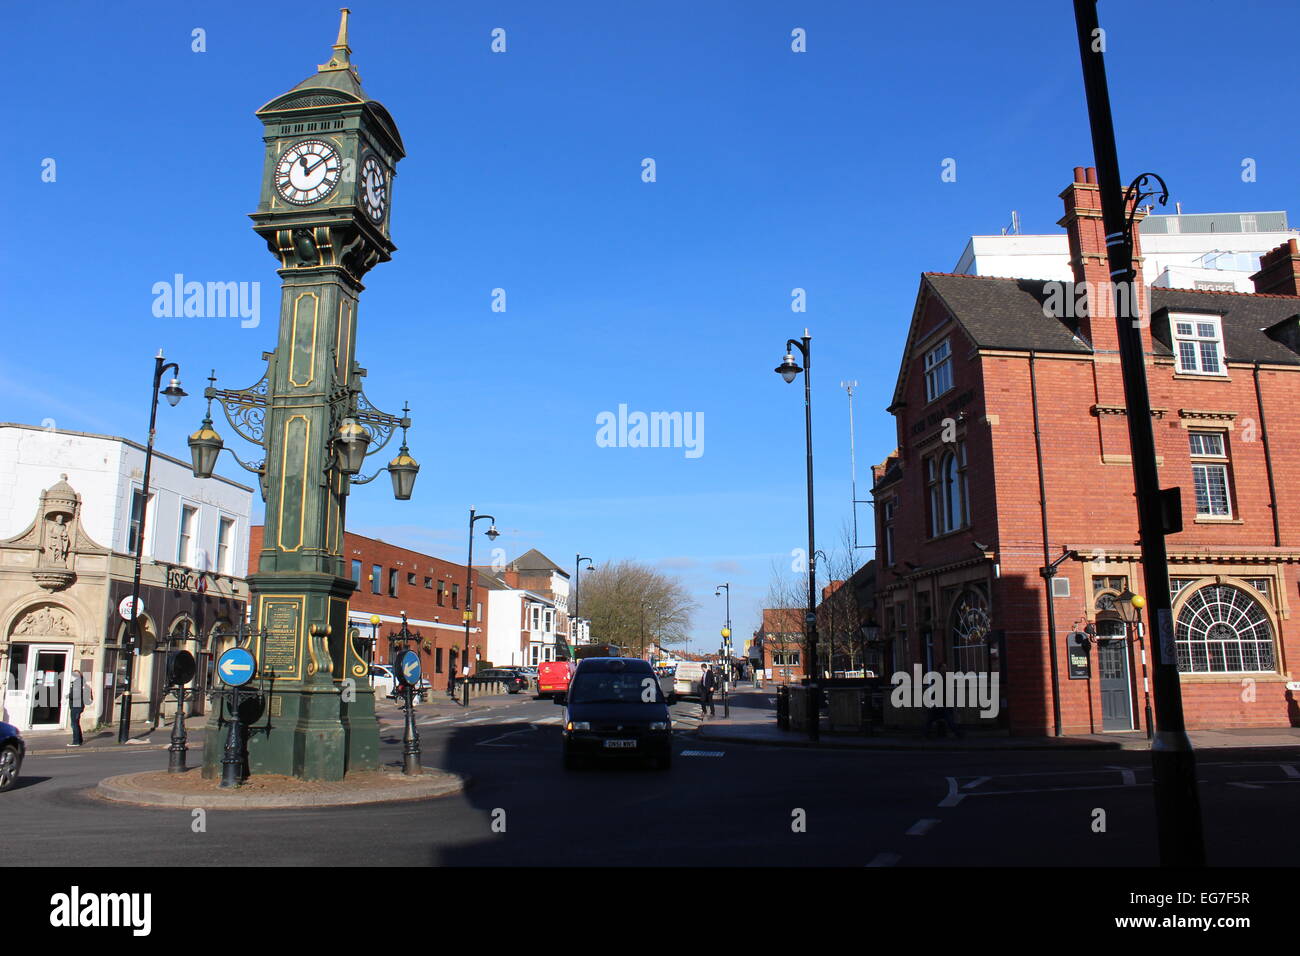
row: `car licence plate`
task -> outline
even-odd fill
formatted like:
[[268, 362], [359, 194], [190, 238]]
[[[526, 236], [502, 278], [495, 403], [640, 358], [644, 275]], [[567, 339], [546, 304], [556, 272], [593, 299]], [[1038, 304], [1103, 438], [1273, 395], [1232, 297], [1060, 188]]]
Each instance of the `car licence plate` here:
[[632, 739], [611, 739], [604, 741], [604, 748], [616, 749], [635, 748], [637, 744], [636, 740]]

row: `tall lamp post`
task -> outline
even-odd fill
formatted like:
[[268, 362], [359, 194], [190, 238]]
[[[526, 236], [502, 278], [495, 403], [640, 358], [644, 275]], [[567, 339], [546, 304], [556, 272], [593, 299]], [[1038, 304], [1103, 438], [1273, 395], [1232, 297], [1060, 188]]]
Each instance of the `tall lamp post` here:
[[464, 658], [462, 664], [467, 676], [469, 675], [470, 649], [470, 626], [473, 616], [473, 534], [475, 521], [488, 520], [492, 523], [484, 534], [492, 542], [500, 535], [495, 526], [495, 518], [490, 515], [476, 515], [475, 509], [471, 507], [469, 525], [469, 543], [468, 548], [466, 602], [463, 610], [464, 632]]
[[1146, 644], [1141, 612], [1146, 603], [1143, 597], [1127, 589], [1115, 599], [1114, 607], [1126, 624], [1131, 644], [1134, 635], [1138, 639], [1141, 656], [1145, 713], [1146, 731], [1148, 739], [1153, 738], [1153, 726]]
[[[588, 563], [587, 571], [595, 570], [595, 566], [592, 558], [575, 554], [574, 597], [574, 623], [580, 625], [580, 576], [583, 569], [583, 562]], [[574, 638], [573, 644], [577, 645], [577, 635], [571, 626], [571, 632]]]
[[[1109, 96], [1097, 9], [1097, 0], [1074, 0], [1076, 25], [1106, 237], [1139, 522], [1143, 573], [1157, 631], [1152, 655], [1158, 728], [1151, 749], [1160, 861], [1166, 866], [1204, 866], [1205, 850], [1193, 747], [1186, 733], [1174, 636], [1165, 535], [1179, 530], [1181, 512], [1177, 488], [1164, 493], [1160, 487], [1147, 381], [1133, 266], [1135, 216], [1129, 209], [1154, 196], [1164, 205], [1169, 193], [1161, 177], [1144, 173], [1122, 190]], [[1150, 184], [1153, 178], [1161, 185], [1159, 196]]]
[[[140, 588], [143, 546], [149, 502], [151, 469], [155, 436], [158, 396], [162, 394], [170, 406], [175, 407], [187, 393], [181, 388], [177, 363], [164, 363], [164, 354], [161, 348], [156, 356], [151, 389], [151, 406], [141, 493], [141, 509], [135, 543], [133, 580], [131, 596], [131, 636], [124, 651], [125, 657], [122, 673], [122, 690], [118, 734], [118, 744], [128, 743], [130, 732], [131, 681], [133, 658], [138, 653], [142, 640], [140, 620]], [[170, 383], [165, 389], [161, 388], [162, 379], [169, 369], [174, 373]]]
[[[787, 351], [782, 362], [775, 370], [789, 384], [802, 372], [804, 376], [805, 403], [808, 563], [808, 607], [805, 618], [807, 673], [805, 684], [807, 691], [807, 720], [809, 740], [819, 741], [818, 660], [817, 656], [816, 597], [816, 557], [814, 522], [813, 462], [810, 377], [811, 355], [811, 336], [806, 328], [801, 339], [788, 339], [786, 345]], [[804, 363], [802, 369], [795, 360], [793, 351], [796, 347], [801, 352]]]
[[730, 600], [730, 587], [729, 582], [718, 585], [715, 590], [715, 597], [721, 596], [724, 590], [726, 594], [726, 604], [725, 623], [721, 633], [724, 640], [724, 645], [726, 660], [726, 680], [731, 681], [732, 670]]

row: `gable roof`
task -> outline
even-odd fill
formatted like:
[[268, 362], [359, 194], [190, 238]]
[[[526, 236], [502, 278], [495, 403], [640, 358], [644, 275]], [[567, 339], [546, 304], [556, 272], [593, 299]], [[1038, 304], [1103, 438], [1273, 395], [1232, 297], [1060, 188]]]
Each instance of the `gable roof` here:
[[530, 549], [510, 564], [513, 569], [523, 571], [551, 571], [558, 572], [566, 578], [570, 577], [566, 571], [542, 553], [536, 549]]
[[1168, 313], [1183, 310], [1221, 315], [1225, 357], [1228, 361], [1255, 362], [1300, 366], [1300, 356], [1296, 350], [1300, 308], [1300, 297], [1293, 296], [1232, 293], [1151, 287], [1152, 331], [1158, 354], [1172, 355]]

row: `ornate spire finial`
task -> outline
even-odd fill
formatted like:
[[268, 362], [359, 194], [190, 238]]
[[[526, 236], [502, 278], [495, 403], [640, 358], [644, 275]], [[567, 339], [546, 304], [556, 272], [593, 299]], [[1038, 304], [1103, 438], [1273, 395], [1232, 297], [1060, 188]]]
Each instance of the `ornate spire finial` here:
[[329, 62], [319, 65], [318, 71], [322, 72], [338, 70], [347, 70], [356, 73], [355, 67], [350, 63], [350, 48], [348, 44], [348, 17], [350, 12], [349, 8], [341, 8], [341, 16], [338, 36]]

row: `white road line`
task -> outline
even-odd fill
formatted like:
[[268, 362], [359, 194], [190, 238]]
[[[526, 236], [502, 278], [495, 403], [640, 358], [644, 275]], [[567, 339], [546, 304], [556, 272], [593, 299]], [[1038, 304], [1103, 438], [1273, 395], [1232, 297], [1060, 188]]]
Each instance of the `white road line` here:
[[536, 728], [531, 726], [519, 730], [508, 732], [497, 737], [484, 741], [478, 742], [477, 746], [507, 747], [506, 748], [522, 746], [517, 744], [500, 744], [495, 742], [506, 738], [520, 734], [535, 732]]
[[1264, 787], [1259, 785], [1245, 782], [1230, 782], [1229, 785], [1246, 789], [1264, 789]]
[[473, 725], [496, 720], [492, 717], [482, 717], [461, 721], [461, 725]]
[[1300, 778], [1300, 772], [1294, 764], [1279, 764], [1284, 773], [1289, 777]]
[[680, 752], [680, 756], [685, 757], [691, 757], [695, 756], [706, 757], [723, 757], [725, 752], [719, 751], [704, 751], [689, 750]]
[[866, 865], [868, 867], [887, 867], [894, 866], [902, 857], [898, 854], [886, 852], [882, 852]]
[[537, 725], [556, 725], [561, 723], [561, 718], [553, 717], [549, 718], [532, 721], [532, 724]]
[[982, 776], [962, 785], [961, 789], [970, 790], [975, 788], [992, 778], [988, 776]]
[[1124, 785], [1128, 786], [1132, 786], [1136, 785], [1136, 777], [1133, 770], [1125, 767], [1110, 765], [1107, 769], [1115, 770], [1119, 772]]
[[958, 805], [967, 794], [960, 793], [955, 777], [950, 776], [945, 778], [948, 783], [948, 793], [945, 797], [938, 805], [940, 807], [950, 807]]
[[922, 836], [929, 832], [933, 827], [941, 822], [940, 820], [931, 818], [925, 818], [917, 821], [911, 828], [906, 831], [906, 835], [913, 836]]

